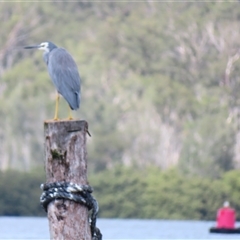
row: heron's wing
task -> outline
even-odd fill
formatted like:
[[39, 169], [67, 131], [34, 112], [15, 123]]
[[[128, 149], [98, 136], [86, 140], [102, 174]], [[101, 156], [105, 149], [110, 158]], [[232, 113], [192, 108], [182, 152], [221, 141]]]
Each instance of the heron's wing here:
[[55, 48], [57, 49], [52, 50], [49, 55], [48, 68], [49, 74], [57, 90], [66, 100], [69, 104], [72, 109], [76, 109], [79, 108], [80, 100], [80, 77], [77, 66], [71, 55], [64, 49], [60, 48]]

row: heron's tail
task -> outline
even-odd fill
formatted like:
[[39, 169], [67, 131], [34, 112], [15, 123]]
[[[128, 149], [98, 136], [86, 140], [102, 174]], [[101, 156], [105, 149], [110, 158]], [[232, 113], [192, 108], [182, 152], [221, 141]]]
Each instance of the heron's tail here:
[[71, 109], [73, 110], [77, 110], [80, 106], [80, 93], [76, 92], [75, 93], [70, 95], [69, 97], [69, 94], [67, 99], [66, 97], [67, 102], [68, 102]]
[[75, 92], [76, 96], [76, 108], [77, 110], [80, 106], [80, 93], [79, 92]]

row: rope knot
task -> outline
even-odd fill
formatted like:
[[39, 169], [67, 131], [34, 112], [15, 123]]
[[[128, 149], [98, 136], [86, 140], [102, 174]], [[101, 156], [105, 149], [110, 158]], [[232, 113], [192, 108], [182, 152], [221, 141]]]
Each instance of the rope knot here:
[[93, 191], [92, 187], [88, 185], [80, 185], [69, 182], [63, 182], [65, 181], [61, 182], [47, 183], [41, 184], [40, 188], [44, 191], [40, 197], [40, 202], [41, 204], [47, 213], [47, 208], [49, 203], [54, 200], [57, 199], [63, 199], [70, 200], [84, 205], [89, 209], [87, 210], [92, 211], [89, 221], [90, 225], [91, 232], [93, 240], [102, 240], [102, 235], [100, 231], [96, 226], [97, 215], [99, 210], [98, 204], [94, 197], [91, 194]]

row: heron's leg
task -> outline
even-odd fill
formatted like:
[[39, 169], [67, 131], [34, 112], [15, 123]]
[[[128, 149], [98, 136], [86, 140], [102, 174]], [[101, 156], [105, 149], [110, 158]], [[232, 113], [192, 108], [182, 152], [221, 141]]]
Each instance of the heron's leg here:
[[56, 102], [55, 111], [54, 120], [57, 121], [58, 119], [58, 113], [59, 99], [59, 95], [57, 92]]
[[71, 120], [73, 119], [72, 115], [72, 111], [70, 107], [69, 108], [69, 114], [68, 119]]

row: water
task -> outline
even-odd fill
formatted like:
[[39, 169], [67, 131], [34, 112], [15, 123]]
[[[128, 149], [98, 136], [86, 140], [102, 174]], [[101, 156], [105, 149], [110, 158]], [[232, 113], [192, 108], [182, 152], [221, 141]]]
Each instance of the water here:
[[[103, 235], [103, 239], [227, 239], [240, 239], [240, 234], [209, 234], [209, 228], [214, 226], [214, 222], [200, 221], [184, 221], [162, 220], [137, 220], [115, 219], [98, 219], [97, 224]], [[48, 224], [47, 218], [25, 217], [0, 217], [0, 239], [25, 239], [23, 240], [32, 239], [49, 239]], [[238, 222], [237, 226], [239, 226]]]

